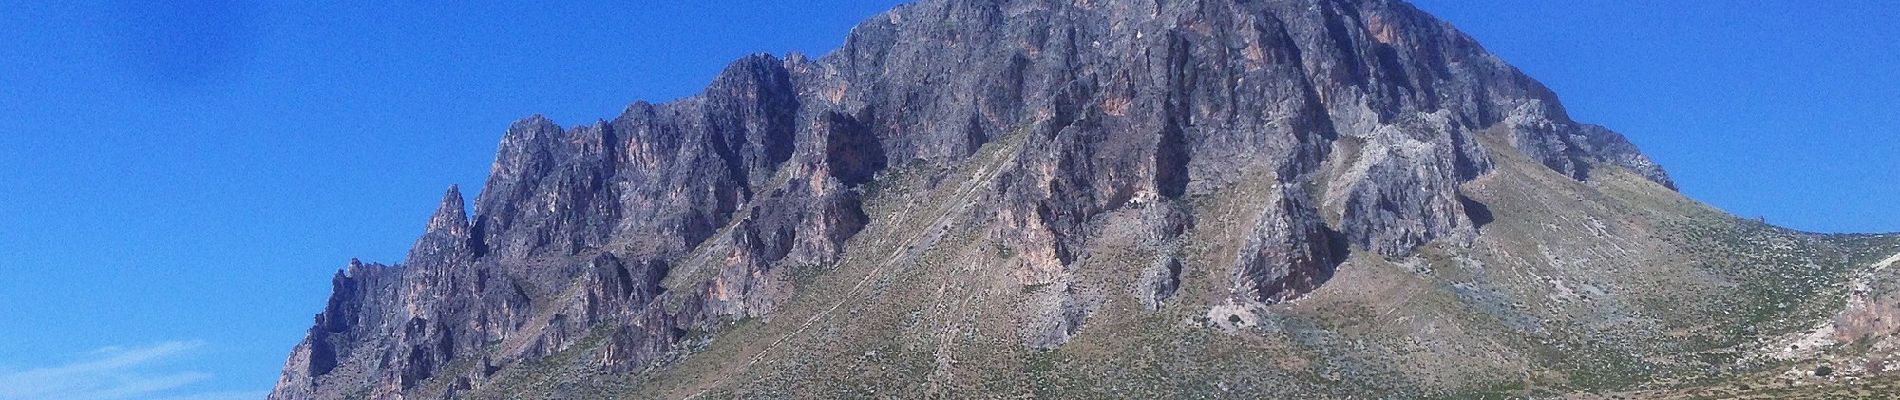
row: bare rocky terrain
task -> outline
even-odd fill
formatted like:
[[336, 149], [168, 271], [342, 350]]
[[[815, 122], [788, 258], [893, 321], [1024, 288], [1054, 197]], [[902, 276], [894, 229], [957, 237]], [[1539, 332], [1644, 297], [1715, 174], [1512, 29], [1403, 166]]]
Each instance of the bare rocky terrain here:
[[1665, 172], [1614, 131], [1570, 120], [1555, 95], [1447, 24], [1397, 0], [921, 0], [863, 21], [839, 50], [821, 57], [753, 55], [733, 63], [699, 95], [663, 104], [635, 103], [613, 118], [571, 127], [533, 116], [509, 126], [471, 214], [459, 189], [451, 187], [407, 259], [397, 266], [353, 261], [334, 277], [334, 293], [287, 361], [272, 399], [603, 398], [1676, 398], [1838, 396], [1889, 393], [1900, 328], [1900, 235], [1813, 235], [1737, 218], [1679, 195]]

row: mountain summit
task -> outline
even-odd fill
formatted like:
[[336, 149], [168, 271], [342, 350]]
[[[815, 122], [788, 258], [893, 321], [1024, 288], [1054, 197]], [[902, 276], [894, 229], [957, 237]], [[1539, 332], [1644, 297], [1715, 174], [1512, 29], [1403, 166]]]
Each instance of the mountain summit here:
[[536, 115], [509, 126], [470, 217], [453, 186], [401, 266], [354, 263], [334, 277], [334, 293], [286, 364], [272, 399], [1008, 397], [1454, 397], [1614, 391], [1745, 376], [1825, 356], [1770, 357], [1770, 347], [1831, 320], [1874, 261], [1900, 251], [1900, 239], [1882, 236], [1818, 236], [1742, 221], [1679, 196], [1665, 172], [1616, 132], [1571, 120], [1553, 94], [1449, 25], [1396, 0], [924, 0], [875, 16], [854, 28], [843, 47], [823, 57], [752, 55], [731, 64], [699, 95], [664, 104], [635, 103], [613, 119], [567, 128]]

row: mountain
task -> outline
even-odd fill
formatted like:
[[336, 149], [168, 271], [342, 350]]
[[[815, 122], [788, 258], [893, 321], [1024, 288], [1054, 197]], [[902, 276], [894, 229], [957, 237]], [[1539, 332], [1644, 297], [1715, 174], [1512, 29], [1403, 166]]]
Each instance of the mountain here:
[[1454, 28], [1397, 0], [922, 0], [871, 18], [853, 29], [843, 47], [824, 57], [754, 55], [732, 63], [699, 95], [663, 104], [636, 103], [614, 118], [568, 128], [536, 115], [508, 126], [472, 215], [453, 186], [400, 266], [352, 262], [333, 278], [334, 293], [288, 360], [271, 399], [1130, 397], [1482, 397], [1629, 394], [1659, 397], [1824, 386], [1848, 376], [1877, 379], [1894, 351], [1900, 274], [1888, 273], [1900, 236], [1806, 234], [1737, 218], [1681, 196], [1664, 171], [1616, 132], [1570, 120], [1555, 95]]

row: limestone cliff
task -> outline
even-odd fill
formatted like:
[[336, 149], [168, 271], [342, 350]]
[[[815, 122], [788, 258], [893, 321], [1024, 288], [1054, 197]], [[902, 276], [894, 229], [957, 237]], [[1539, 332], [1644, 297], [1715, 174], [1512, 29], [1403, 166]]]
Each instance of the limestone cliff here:
[[[1125, 295], [1152, 310], [1183, 303], [1207, 325], [1231, 330], [1257, 326], [1270, 306], [1305, 296], [1326, 285], [1353, 257], [1419, 261], [1421, 248], [1473, 246], [1496, 215], [1468, 185], [1498, 178], [1501, 165], [1524, 162], [1574, 185], [1595, 185], [1600, 176], [1634, 175], [1665, 191], [1675, 189], [1666, 174], [1619, 134], [1570, 120], [1554, 94], [1441, 21], [1396, 0], [922, 0], [863, 21], [837, 51], [823, 57], [751, 55], [730, 65], [699, 95], [663, 104], [635, 103], [613, 118], [567, 128], [539, 116], [518, 120], [503, 133], [495, 161], [470, 215], [453, 186], [400, 267], [353, 263], [334, 278], [334, 294], [288, 362], [272, 399], [439, 398], [496, 392], [494, 382], [534, 373], [560, 354], [574, 354], [596, 371], [640, 378], [720, 347], [725, 335], [750, 323], [793, 324], [798, 333], [842, 307], [797, 308], [799, 318], [779, 318], [785, 308], [817, 293], [857, 294], [883, 274], [930, 268], [964, 268], [954, 260], [986, 260], [958, 279], [1004, 282], [1017, 290], [971, 292], [971, 298], [1011, 299], [990, 312], [1010, 321], [1007, 342], [1022, 349], [1057, 349], [1088, 332], [1092, 316]], [[870, 266], [863, 280], [832, 278], [855, 262]], [[939, 249], [976, 249], [943, 263]], [[1128, 268], [1084, 268], [1109, 257]]]

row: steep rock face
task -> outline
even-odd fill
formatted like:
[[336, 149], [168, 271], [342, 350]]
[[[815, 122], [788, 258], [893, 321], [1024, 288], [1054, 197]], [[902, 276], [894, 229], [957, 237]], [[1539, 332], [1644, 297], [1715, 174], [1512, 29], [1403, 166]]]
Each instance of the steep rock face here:
[[[683, 326], [710, 323], [724, 314], [739, 318], [762, 314], [790, 289], [771, 267], [782, 259], [807, 265], [828, 262], [864, 220], [849, 186], [863, 184], [884, 162], [877, 152], [852, 148], [876, 143], [863, 125], [847, 115], [802, 115], [785, 61], [761, 55], [734, 63], [702, 96], [664, 105], [635, 104], [615, 120], [566, 129], [538, 116], [516, 122], [504, 135], [487, 188], [476, 201], [474, 221], [465, 217], [461, 194], [452, 187], [401, 271], [399, 287], [368, 293], [339, 290], [336, 298], [391, 299], [399, 304], [386, 319], [354, 326], [352, 340], [364, 344], [362, 368], [378, 374], [324, 379], [327, 360], [304, 355], [333, 352], [323, 345], [335, 341], [318, 332], [295, 352], [275, 398], [326, 398], [353, 393], [380, 398], [405, 393], [451, 394], [469, 388], [510, 364], [559, 352], [600, 327], [610, 332], [605, 359], [625, 370], [640, 368], [684, 334]], [[728, 249], [726, 267], [680, 302], [692, 305], [670, 310], [660, 303], [666, 292], [658, 283], [670, 273], [669, 261], [702, 246]], [[797, 148], [810, 148], [798, 162], [790, 158]]]
[[[1403, 3], [1386, 1], [1132, 2], [940, 1], [908, 5], [860, 25], [842, 50], [825, 60], [845, 78], [833, 95], [845, 106], [872, 114], [894, 158], [955, 159], [979, 141], [1030, 126], [1022, 173], [1005, 174], [1004, 179], [1024, 177], [1003, 191], [1030, 191], [1011, 200], [1012, 241], [1032, 243], [1024, 275], [1028, 281], [1047, 281], [1068, 259], [1081, 222], [1147, 191], [1170, 197], [1210, 192], [1252, 174], [1273, 172], [1281, 182], [1324, 185], [1301, 190], [1326, 201], [1289, 200], [1294, 209], [1327, 207], [1340, 218], [1335, 227], [1354, 245], [1394, 257], [1435, 239], [1470, 240], [1477, 228], [1456, 189], [1489, 170], [1488, 155], [1477, 136], [1499, 131], [1516, 150], [1581, 180], [1593, 163], [1637, 169], [1667, 185], [1667, 178], [1616, 134], [1569, 121], [1549, 91], [1487, 53], [1465, 36]], [[1324, 168], [1340, 171], [1326, 179], [1310, 176]], [[895, 105], [906, 113], [875, 113]]]
[[[639, 370], [668, 354], [689, 331], [717, 332], [729, 322], [769, 316], [801, 291], [795, 271], [821, 271], [850, 251], [855, 235], [877, 222], [866, 215], [865, 196], [900, 172], [938, 179], [927, 171], [973, 169], [969, 182], [952, 182], [955, 208], [931, 225], [914, 227], [921, 244], [889, 255], [892, 260], [911, 258], [947, 238], [948, 225], [982, 223], [981, 240], [1008, 254], [1012, 281], [1039, 297], [1024, 307], [1023, 346], [1054, 349], [1071, 339], [1102, 302], [1075, 267], [1117, 229], [1137, 229], [1157, 256], [1142, 261], [1137, 296], [1152, 309], [1172, 300], [1186, 269], [1224, 270], [1225, 301], [1250, 308], [1297, 298], [1324, 284], [1353, 250], [1400, 258], [1431, 242], [1465, 243], [1478, 236], [1484, 207], [1461, 193], [1461, 185], [1490, 173], [1495, 152], [1518, 153], [1568, 177], [1589, 180], [1593, 167], [1622, 167], [1669, 186], [1664, 172], [1613, 131], [1570, 121], [1549, 91], [1483, 50], [1469, 38], [1402, 2], [1381, 0], [1177, 1], [930, 0], [904, 6], [859, 24], [841, 49], [823, 58], [751, 56], [730, 65], [700, 95], [665, 104], [636, 103], [611, 120], [566, 128], [538, 116], [515, 122], [503, 135], [491, 173], [469, 219], [459, 192], [452, 187], [402, 267], [350, 267], [308, 337], [292, 354], [273, 399], [439, 397], [476, 389], [513, 365], [573, 349], [586, 338], [599, 339], [589, 355], [613, 371]], [[1240, 188], [1261, 201], [1250, 203], [1221, 265], [1186, 265], [1177, 256], [1190, 228], [1203, 222], [1186, 204]]]
[[297, 345], [278, 383], [279, 391], [310, 392], [316, 378], [330, 375], [362, 346], [372, 344], [367, 327], [384, 325], [384, 319], [398, 311], [388, 293], [393, 293], [395, 285], [399, 283], [400, 269], [378, 264], [365, 264], [353, 259], [348, 266], [336, 274], [332, 281], [332, 295], [322, 312], [317, 315], [305, 341]]

